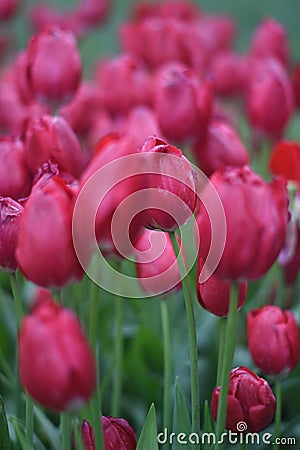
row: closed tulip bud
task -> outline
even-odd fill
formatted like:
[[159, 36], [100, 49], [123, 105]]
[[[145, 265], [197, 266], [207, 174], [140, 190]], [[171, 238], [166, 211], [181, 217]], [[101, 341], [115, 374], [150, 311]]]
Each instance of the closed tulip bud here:
[[[230, 374], [228, 398], [225, 428], [236, 433], [241, 431], [237, 426], [239, 422], [245, 422], [247, 426], [245, 432], [254, 433], [258, 433], [267, 427], [273, 419], [276, 407], [276, 400], [270, 387], [267, 381], [259, 377], [252, 371], [242, 366], [232, 370]], [[220, 397], [220, 385], [213, 390], [211, 405], [211, 409], [214, 420], [217, 418], [219, 395]]]
[[54, 301], [49, 291], [48, 298], [44, 296], [43, 300], [36, 305], [31, 314], [25, 317], [22, 322], [18, 339], [19, 347], [19, 370], [21, 382], [26, 390], [34, 400], [44, 407], [59, 411], [72, 411], [81, 407], [89, 400], [96, 386], [96, 363], [90, 346], [79, 321], [73, 311], [63, 308]]
[[132, 54], [120, 54], [122, 55], [101, 62], [96, 69], [96, 80], [98, 81], [102, 104], [111, 112], [117, 114], [126, 114], [134, 105], [150, 104], [150, 74], [141, 60]]
[[182, 154], [181, 150], [154, 136], [149, 136], [140, 151], [145, 154], [145, 164], [148, 170], [145, 179], [145, 187], [148, 192], [148, 201], [151, 206], [146, 210], [145, 215], [144, 223], [147, 228], [158, 229], [165, 231], [173, 231], [188, 221], [195, 209], [197, 200], [196, 194], [197, 190], [197, 183], [196, 176], [190, 163], [186, 157]]
[[179, 289], [181, 286], [181, 280], [180, 273], [176, 258], [170, 238], [168, 234], [161, 231], [153, 230], [146, 230], [137, 241], [135, 245], [136, 250], [136, 268], [138, 280], [143, 290], [148, 294], [155, 295], [166, 293], [170, 291]]
[[250, 311], [247, 316], [247, 334], [249, 351], [256, 365], [265, 373], [269, 375], [285, 375], [292, 371], [298, 363], [299, 357], [299, 335], [297, 323], [293, 314], [289, 311], [282, 311], [278, 306], [265, 305], [267, 306]]
[[27, 164], [34, 175], [42, 165], [50, 159], [58, 164], [60, 169], [77, 177], [80, 175], [83, 167], [83, 153], [76, 135], [64, 118], [57, 116], [44, 115], [30, 122], [27, 131], [25, 141]]
[[289, 60], [289, 45], [286, 31], [283, 25], [271, 18], [265, 18], [258, 27], [255, 31], [252, 41], [250, 49], [250, 53], [257, 57], [273, 57], [278, 58], [279, 61], [286, 66]]
[[217, 170], [222, 169], [229, 165], [232, 166], [242, 166], [249, 163], [249, 158], [248, 153], [242, 141], [237, 132], [230, 124], [220, 120], [213, 119], [210, 122], [204, 137], [199, 139], [195, 144], [193, 149], [197, 162], [199, 168], [209, 177]]
[[31, 188], [31, 176], [26, 161], [24, 145], [20, 139], [14, 138], [11, 136], [0, 137], [0, 196], [5, 197], [11, 197], [17, 200], [28, 195]]
[[159, 125], [163, 134], [166, 138], [181, 142], [191, 137], [196, 131], [198, 125], [197, 120], [198, 116], [197, 103], [197, 92], [199, 89], [199, 83], [196, 77], [188, 67], [178, 63], [171, 63], [162, 67], [158, 72], [155, 78], [153, 87], [154, 103], [154, 107], [157, 117]]
[[[125, 419], [112, 417], [113, 416], [102, 416], [101, 421], [103, 436], [105, 450], [135, 450], [137, 445], [136, 441], [136, 437], [133, 429]], [[92, 428], [88, 422], [84, 418], [82, 425], [82, 429], [81, 429], [85, 447], [86, 450], [95, 450], [94, 437], [94, 432]]]
[[300, 185], [300, 145], [297, 141], [283, 140], [277, 143], [272, 150], [269, 161], [270, 170], [272, 174], [277, 175], [281, 175], [287, 180], [296, 182]]
[[[224, 169], [216, 172], [211, 176], [210, 180], [220, 198], [225, 214], [226, 235], [223, 253], [214, 275], [229, 281], [244, 280], [252, 280], [263, 276], [276, 260], [284, 244], [289, 216], [288, 207], [288, 196], [286, 187], [283, 179], [277, 178], [268, 183], [246, 166], [236, 168], [228, 166]], [[200, 247], [200, 253], [204, 260], [208, 253], [211, 240], [211, 226], [214, 231], [214, 237], [218, 240], [219, 223], [211, 223], [204, 206], [215, 200], [215, 192], [209, 184], [202, 190], [201, 201], [197, 218], [197, 222], [201, 240]]]
[[74, 94], [78, 87], [81, 76], [81, 61], [75, 38], [71, 32], [63, 30], [56, 26], [49, 26], [42, 32], [33, 37], [30, 42], [27, 51], [28, 63], [28, 78], [31, 89], [37, 99], [44, 99], [50, 102], [62, 101]]
[[218, 52], [213, 58], [211, 62], [211, 67], [210, 69], [214, 80], [216, 92], [221, 95], [231, 95], [238, 94], [242, 91], [244, 83], [244, 74], [243, 70], [244, 62], [244, 58], [230, 51], [224, 51], [222, 52]]
[[247, 90], [247, 103], [246, 108], [249, 121], [254, 129], [272, 138], [278, 139], [282, 134], [290, 118], [293, 111], [293, 95], [291, 83], [283, 65], [276, 58], [271, 58], [264, 60], [252, 60], [252, 68]]
[[19, 224], [23, 209], [22, 205], [10, 198], [6, 198], [0, 197], [0, 264], [1, 270], [10, 271], [15, 271], [17, 268], [17, 263], [15, 253], [17, 243], [17, 239], [19, 228]]
[[1, 0], [0, 5], [0, 21], [3, 21], [11, 18], [16, 12], [19, 2], [19, 0]]
[[83, 273], [76, 256], [72, 239], [72, 205], [74, 194], [71, 188], [67, 186], [64, 180], [57, 175], [49, 179], [41, 178], [34, 188], [26, 203], [20, 224], [16, 254], [20, 269], [29, 280], [43, 287], [61, 287], [70, 282], [81, 278]]
[[[196, 291], [199, 304], [208, 311], [217, 316], [224, 317], [228, 315], [231, 285], [227, 282], [218, 278], [214, 273], [206, 281], [199, 283], [199, 276], [204, 266], [204, 262], [200, 256], [198, 260], [196, 284]], [[247, 282], [243, 282], [239, 284], [238, 305], [238, 309], [240, 309], [246, 300], [247, 288]]]

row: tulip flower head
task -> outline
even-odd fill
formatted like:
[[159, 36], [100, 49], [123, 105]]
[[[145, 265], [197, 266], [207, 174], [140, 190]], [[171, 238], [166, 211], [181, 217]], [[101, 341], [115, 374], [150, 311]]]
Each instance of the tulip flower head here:
[[[101, 420], [103, 435], [104, 444], [105, 450], [136, 450], [136, 439], [134, 431], [127, 421], [125, 419], [108, 416], [102, 416]], [[92, 428], [88, 422], [84, 418], [82, 425], [82, 435], [85, 447], [86, 450], [95, 450], [94, 437], [94, 432]]]
[[[276, 400], [270, 387], [267, 381], [259, 377], [248, 368], [242, 366], [232, 370], [230, 374], [226, 422], [226, 429], [236, 432], [240, 431], [237, 427], [238, 422], [245, 422], [247, 426], [247, 432], [254, 433], [259, 432], [266, 428], [272, 420], [276, 409]], [[213, 390], [211, 405], [211, 409], [214, 420], [217, 418], [218, 406], [220, 391], [220, 385]]]
[[84, 405], [90, 398], [96, 386], [96, 363], [91, 349], [78, 319], [72, 311], [61, 307], [52, 299], [49, 291], [48, 298], [43, 294], [30, 315], [26, 316], [22, 322], [19, 335], [19, 371], [22, 384], [31, 397], [43, 407], [59, 411], [71, 411]]
[[278, 306], [266, 305], [264, 307], [250, 311], [247, 317], [247, 325], [248, 347], [255, 364], [265, 373], [269, 375], [285, 375], [294, 369], [298, 362], [299, 358], [299, 335], [297, 323], [292, 312], [288, 311], [282, 311]]

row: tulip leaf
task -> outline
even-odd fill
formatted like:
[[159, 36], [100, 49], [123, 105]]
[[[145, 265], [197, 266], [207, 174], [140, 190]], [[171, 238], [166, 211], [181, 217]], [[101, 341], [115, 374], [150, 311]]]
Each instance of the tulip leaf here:
[[[175, 385], [174, 412], [173, 410], [173, 425], [172, 430], [168, 430], [170, 435], [171, 432], [175, 433], [175, 436], [179, 436], [181, 434], [185, 434], [187, 437], [191, 432], [191, 422], [190, 417], [184, 396], [179, 383], [178, 378], [176, 378]], [[182, 450], [182, 443], [178, 442], [175, 438], [172, 446], [172, 450]]]
[[5, 413], [5, 408], [2, 396], [0, 396], [0, 450], [9, 450], [10, 448], [10, 442], [8, 426], [6, 412]]
[[204, 431], [210, 433], [214, 432], [213, 431], [212, 422], [210, 413], [209, 404], [207, 400], [205, 400], [204, 407]]
[[141, 433], [137, 446], [137, 450], [158, 450], [157, 433], [157, 425], [156, 414], [154, 404], [152, 404], [150, 408], [143, 427]]

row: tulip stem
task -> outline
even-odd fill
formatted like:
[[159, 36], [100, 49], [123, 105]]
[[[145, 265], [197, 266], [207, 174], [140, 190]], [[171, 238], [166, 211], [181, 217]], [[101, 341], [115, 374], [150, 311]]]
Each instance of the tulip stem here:
[[[34, 423], [33, 402], [26, 392], [26, 420], [25, 418], [26, 426], [26, 441], [29, 449], [33, 447]], [[11, 288], [15, 304], [18, 321], [18, 329], [21, 325], [23, 315], [23, 311], [21, 299], [20, 291], [15, 271], [14, 273], [10, 274], [10, 278]], [[18, 397], [20, 397], [20, 383], [17, 378], [17, 387], [16, 392], [17, 390]], [[18, 353], [17, 356], [18, 359]]]
[[[228, 395], [230, 372], [232, 365], [235, 343], [235, 336], [237, 315], [238, 299], [238, 285], [234, 283], [231, 285], [229, 311], [227, 319], [226, 334], [224, 348], [224, 352], [223, 367], [221, 375], [221, 381], [220, 386], [221, 386], [218, 404], [218, 410], [216, 428], [216, 432], [217, 440], [219, 441], [225, 427]], [[219, 449], [223, 447], [223, 443], [217, 443], [215, 448]]]
[[[276, 438], [280, 437], [281, 420], [282, 412], [282, 397], [281, 386], [280, 379], [279, 381], [276, 377], [275, 384], [275, 390], [276, 402], [275, 423], [274, 431], [275, 437], [275, 441], [276, 443]], [[274, 446], [275, 450], [279, 448], [279, 444], [274, 443], [276, 444]]]
[[90, 286], [90, 291], [89, 314], [89, 337], [91, 345], [94, 351], [96, 351], [97, 343], [97, 334], [98, 314], [98, 305], [99, 307], [98, 300], [98, 289], [99, 289], [98, 285], [94, 282], [92, 282]]
[[198, 433], [200, 429], [200, 411], [199, 392], [198, 369], [198, 355], [197, 344], [196, 323], [193, 303], [193, 299], [185, 265], [185, 264], [175, 231], [174, 233], [169, 233], [174, 251], [177, 256], [177, 261], [181, 276], [186, 312], [187, 316], [190, 350], [191, 380], [191, 393], [192, 415], [192, 432]]
[[71, 450], [71, 417], [69, 413], [61, 413], [61, 429], [62, 443], [61, 450]]
[[118, 418], [120, 407], [120, 401], [122, 389], [122, 383], [123, 361], [123, 336], [122, 332], [123, 318], [123, 301], [124, 301], [121, 297], [117, 296], [115, 297], [116, 315], [116, 327], [115, 350], [115, 369], [113, 390], [112, 403], [112, 415]]
[[161, 300], [160, 303], [161, 317], [163, 338], [164, 360], [164, 384], [163, 407], [163, 428], [169, 430], [170, 430], [171, 420], [171, 359], [170, 330], [169, 321], [168, 306], [166, 300]]
[[217, 367], [217, 380], [216, 385], [219, 386], [221, 382], [221, 378], [224, 360], [224, 350], [225, 344], [226, 328], [226, 324], [227, 322], [225, 317], [221, 317], [220, 320], [219, 342], [218, 366]]
[[102, 423], [101, 419], [102, 415], [102, 411], [101, 398], [100, 391], [99, 387], [97, 387], [97, 391], [92, 401], [92, 406], [91, 404], [92, 410], [91, 409], [92, 415], [92, 421], [91, 426], [92, 426], [94, 430], [94, 434], [95, 450], [104, 450], [103, 436]]

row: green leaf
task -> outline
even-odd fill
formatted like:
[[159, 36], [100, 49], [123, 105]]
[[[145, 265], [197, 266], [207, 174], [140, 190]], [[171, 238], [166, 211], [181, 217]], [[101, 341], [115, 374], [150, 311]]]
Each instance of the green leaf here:
[[[188, 436], [191, 432], [191, 422], [190, 417], [184, 396], [179, 383], [178, 378], [176, 378], [175, 385], [175, 395], [174, 404], [173, 421], [173, 425], [172, 430], [168, 430], [170, 435], [171, 432], [175, 432], [177, 437], [180, 433], [184, 433]], [[182, 450], [182, 444], [175, 439], [172, 446], [172, 450]]]
[[157, 433], [157, 425], [156, 414], [154, 404], [152, 404], [150, 408], [143, 427], [141, 433], [136, 450], [158, 450]]
[[213, 430], [211, 418], [209, 405], [208, 400], [205, 400], [204, 409], [204, 431], [209, 433], [214, 431]]
[[0, 450], [9, 450], [10, 448], [10, 442], [8, 426], [6, 412], [5, 413], [5, 408], [2, 396], [0, 394]]

